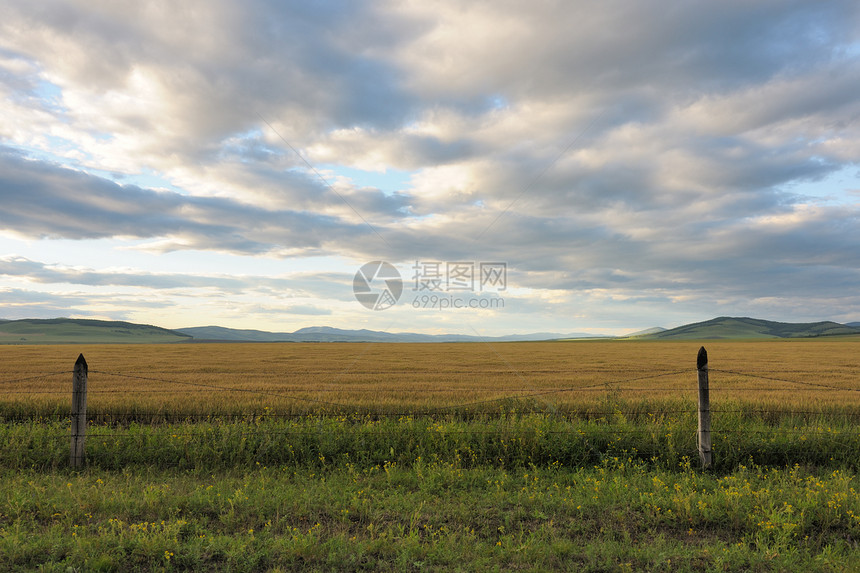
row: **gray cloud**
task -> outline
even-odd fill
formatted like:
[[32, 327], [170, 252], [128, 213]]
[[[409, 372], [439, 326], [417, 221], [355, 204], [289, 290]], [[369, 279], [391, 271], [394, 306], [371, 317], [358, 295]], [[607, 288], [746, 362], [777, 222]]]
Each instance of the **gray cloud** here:
[[84, 303], [84, 299], [78, 296], [70, 295], [61, 295], [38, 292], [23, 289], [3, 288], [0, 292], [0, 315], [5, 319], [10, 320], [26, 318], [55, 318], [69, 315], [69, 308], [73, 309]]
[[[32, 260], [18, 256], [0, 257], [0, 275], [48, 285], [67, 284], [82, 286], [134, 287], [156, 291], [173, 291], [177, 294], [192, 293], [188, 296], [198, 296], [200, 289], [208, 289], [215, 296], [233, 296], [243, 294], [258, 294], [287, 303], [292, 299], [301, 297], [310, 298], [320, 296], [332, 300], [351, 300], [354, 269], [344, 269], [343, 273], [330, 272], [294, 273], [284, 277], [171, 273], [154, 273], [135, 270], [103, 270], [72, 268]], [[289, 304], [288, 309], [295, 314], [327, 314], [327, 310], [304, 305]]]
[[324, 244], [368, 235], [372, 232], [366, 225], [345, 223], [334, 217], [309, 212], [266, 209], [220, 197], [192, 197], [169, 191], [159, 192], [130, 185], [122, 186], [101, 178], [43, 162], [24, 159], [20, 155], [0, 149], [0, 195], [4, 208], [0, 215], [0, 226], [30, 237], [82, 239], [123, 236], [141, 238], [174, 237], [186, 248], [223, 250], [249, 254], [262, 253], [279, 248], [306, 250], [318, 249]]
[[0, 293], [0, 317], [7, 320], [30, 318], [55, 318], [73, 315], [79, 317], [97, 317], [105, 315], [105, 309], [110, 309], [110, 315], [118, 320], [126, 320], [131, 318], [135, 312], [167, 309], [174, 304], [170, 301], [158, 301], [126, 296], [116, 293], [75, 293], [61, 294], [50, 292], [43, 292], [12, 288], [1, 288]]
[[[430, 5], [377, 2], [221, 2], [142, 2], [121, 10], [66, 2], [9, 2], [0, 31], [0, 56], [20, 64], [0, 65], [0, 83], [9, 97], [0, 109], [5, 147], [0, 148], [0, 228], [31, 238], [151, 240], [153, 250], [220, 250], [240, 255], [302, 256], [321, 255], [398, 260], [504, 260], [518, 273], [522, 286], [575, 292], [604, 288], [647, 304], [670, 304], [672, 291], [687, 299], [782, 300], [793, 310], [803, 295], [827, 308], [859, 282], [858, 204], [847, 199], [823, 208], [791, 190], [796, 183], [814, 183], [860, 161], [860, 9], [855, 2], [659, 3], [497, 3], [451, 0]], [[292, 147], [314, 164], [389, 167], [412, 171], [412, 183], [394, 194], [330, 181], [336, 192], [309, 171]], [[152, 288], [179, 288], [211, 279], [143, 273], [137, 277], [34, 266], [27, 270], [35, 281], [98, 285], [143, 284]], [[150, 168], [180, 189], [160, 191], [108, 181], [95, 171], [131, 175]], [[39, 80], [49, 78], [63, 91], [63, 110], [39, 100]], [[244, 286], [221, 276], [214, 284], [226, 293]], [[34, 119], [33, 133], [21, 125]]]
[[236, 292], [249, 288], [255, 282], [233, 277], [224, 277], [200, 276], [185, 274], [162, 274], [122, 271], [104, 272], [57, 267], [19, 257], [0, 257], [0, 275], [25, 278], [29, 280], [45, 284], [65, 283], [92, 286], [130, 286], [157, 289], [173, 289], [216, 288], [223, 291]]

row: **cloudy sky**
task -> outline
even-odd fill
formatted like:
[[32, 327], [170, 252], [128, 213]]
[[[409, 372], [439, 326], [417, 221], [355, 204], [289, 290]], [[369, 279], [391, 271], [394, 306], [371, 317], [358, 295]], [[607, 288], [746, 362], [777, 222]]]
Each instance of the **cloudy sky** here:
[[[0, 318], [68, 316], [117, 319], [175, 327], [209, 325], [284, 331], [315, 325], [397, 331], [497, 334], [537, 331], [619, 333], [731, 315], [790, 321], [860, 321], [860, 5], [854, 1], [601, 2], [476, 0], [364, 1], [61, 1], [3, 0], [0, 42]], [[364, 262], [389, 261], [403, 277], [399, 303], [383, 310], [368, 310], [353, 296], [354, 278]], [[505, 264], [506, 281], [482, 281], [481, 263]], [[367, 285], [376, 294], [388, 284], [377, 279]], [[447, 304], [487, 308], [432, 308]]]

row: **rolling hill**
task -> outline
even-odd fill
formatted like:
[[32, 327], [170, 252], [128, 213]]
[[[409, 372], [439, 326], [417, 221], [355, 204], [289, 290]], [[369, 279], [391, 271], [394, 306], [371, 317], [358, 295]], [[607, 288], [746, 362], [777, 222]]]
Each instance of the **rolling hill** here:
[[[363, 329], [349, 330], [323, 326], [302, 328], [293, 332], [272, 332], [211, 326], [186, 328], [170, 330], [154, 326], [126, 322], [83, 319], [58, 318], [46, 319], [0, 320], [0, 344], [67, 344], [138, 343], [215, 342], [490, 342], [590, 339], [612, 339], [582, 334], [536, 333], [490, 337], [456, 334], [426, 334], [402, 332], [393, 333]], [[662, 340], [804, 338], [831, 336], [860, 335], [860, 327], [826, 321], [811, 323], [783, 323], [750, 318], [721, 317], [671, 329], [654, 328], [629, 334], [617, 339], [624, 340]]]
[[154, 326], [115, 321], [106, 321], [86, 319], [56, 318], [44, 319], [0, 320], [0, 344], [73, 344], [211, 342], [437, 342], [532, 341], [589, 337], [585, 334], [539, 333], [490, 337], [450, 334], [433, 335], [414, 333], [393, 333], [363, 329], [357, 330], [348, 330], [322, 326], [302, 328], [293, 332], [272, 332], [248, 329], [235, 329], [216, 326], [195, 327], [170, 330]]
[[653, 327], [647, 329], [638, 331], [624, 335], [622, 338], [637, 338], [661, 333], [666, 331], [667, 329], [660, 327]]
[[402, 332], [393, 333], [363, 329], [351, 330], [322, 326], [302, 328], [293, 332], [270, 332], [255, 330], [243, 330], [214, 326], [179, 328], [178, 332], [192, 336], [195, 341], [275, 342], [468, 342], [491, 341], [534, 341], [589, 337], [591, 335], [579, 333], [568, 334], [550, 333], [539, 333], [490, 337], [453, 334], [442, 334], [436, 335]]
[[791, 338], [809, 338], [827, 336], [852, 335], [860, 335], [860, 329], [829, 321], [809, 323], [783, 323], [745, 317], [720, 317], [706, 321], [687, 325], [659, 332], [636, 337], [641, 340], [746, 339]]
[[89, 343], [159, 343], [186, 342], [192, 338], [188, 335], [159, 327], [118, 321], [107, 321], [83, 319], [57, 318], [53, 319], [31, 319], [0, 321], [0, 344], [66, 344]]

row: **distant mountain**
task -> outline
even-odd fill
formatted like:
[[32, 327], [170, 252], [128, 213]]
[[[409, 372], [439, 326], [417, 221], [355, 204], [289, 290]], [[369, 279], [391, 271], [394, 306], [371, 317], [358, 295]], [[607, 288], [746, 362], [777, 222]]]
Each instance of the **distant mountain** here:
[[84, 319], [58, 318], [54, 319], [29, 319], [0, 321], [0, 344], [55, 344], [102, 343], [164, 343], [188, 341], [190, 336], [177, 332], [154, 326], [117, 321], [107, 321]]
[[[115, 321], [58, 318], [50, 319], [0, 320], [0, 344], [151, 343], [196, 342], [482, 342], [530, 341], [613, 338], [579, 333], [537, 333], [491, 337], [476, 335], [446, 334], [392, 333], [364, 329], [350, 330], [321, 326], [303, 328], [292, 332], [273, 332], [245, 329], [234, 329], [216, 326], [195, 327], [170, 330], [154, 326]], [[849, 335], [860, 335], [860, 324], [844, 325], [833, 322], [795, 323], [782, 323], [749, 318], [720, 317], [708, 321], [691, 324], [668, 330], [657, 327], [618, 337], [622, 339], [653, 340], [792, 338]]]
[[292, 334], [293, 340], [308, 342], [352, 342], [356, 341], [369, 342], [426, 342], [427, 335], [404, 333], [391, 333], [364, 329], [354, 330], [348, 330], [323, 326], [301, 328]]
[[596, 335], [588, 333], [568, 333], [564, 334], [552, 333], [533, 333], [535, 334], [509, 335], [495, 338], [495, 340], [512, 341], [531, 341], [554, 340], [566, 340], [589, 339], [610, 339], [615, 337], [606, 335]]
[[178, 332], [192, 336], [195, 341], [278, 342], [466, 342], [489, 341], [534, 341], [593, 337], [593, 335], [581, 333], [540, 333], [491, 337], [451, 334], [432, 335], [413, 333], [393, 333], [363, 329], [357, 330], [347, 330], [324, 326], [306, 327], [291, 333], [285, 332], [268, 332], [256, 330], [242, 330], [213, 326], [178, 328]]
[[661, 340], [710, 339], [801, 338], [860, 334], [860, 329], [829, 321], [809, 323], [783, 323], [745, 317], [720, 317], [706, 321], [690, 324], [656, 333], [643, 336], [638, 339]]
[[233, 341], [240, 342], [270, 342], [291, 341], [292, 333], [276, 333], [258, 330], [242, 329], [235, 329], [216, 326], [206, 326], [202, 327], [181, 328], [176, 331], [191, 337], [196, 341], [201, 340]]
[[853, 328], [860, 328], [860, 322], [850, 322], [845, 325]]
[[667, 330], [667, 329], [660, 327], [654, 327], [634, 332], [629, 334], [623, 335], [623, 338], [628, 338], [641, 337], [649, 335], [658, 334]]

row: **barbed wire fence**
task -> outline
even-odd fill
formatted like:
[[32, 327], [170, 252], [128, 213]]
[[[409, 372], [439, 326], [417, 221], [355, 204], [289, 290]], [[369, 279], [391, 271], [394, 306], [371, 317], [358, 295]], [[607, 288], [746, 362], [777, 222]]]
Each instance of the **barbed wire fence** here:
[[[664, 420], [675, 415], [693, 419], [696, 387], [659, 386], [648, 383], [694, 373], [700, 368], [654, 372], [639, 371], [636, 375], [612, 379], [612, 372], [606, 371], [607, 381], [549, 389], [523, 387], [492, 397], [429, 408], [364, 410], [357, 412], [354, 404], [316, 397], [295, 391], [278, 391], [205, 382], [190, 382], [167, 377], [93, 369], [85, 373], [96, 381], [85, 393], [93, 396], [123, 394], [127, 396], [153, 394], [171, 398], [190, 395], [211, 397], [218, 394], [261, 398], [261, 408], [217, 412], [210, 409], [171, 411], [168, 401], [155, 410], [126, 411], [90, 410], [83, 417], [91, 427], [83, 432], [55, 431], [43, 434], [42, 439], [58, 441], [73, 439], [71, 465], [82, 466], [85, 458], [82, 440], [76, 458], [74, 440], [79, 433], [92, 443], [136, 448], [142, 456], [169, 445], [142, 432], [128, 432], [131, 426], [161, 425], [166, 427], [178, 453], [216, 426], [233, 438], [257, 440], [257, 444], [268, 441], [268, 448], [286, 447], [291, 440], [330, 440], [344, 435], [379, 442], [376, 447], [384, 447], [385, 438], [394, 438], [401, 429], [374, 429], [358, 422], [388, 420], [443, 419], [448, 416], [483, 421], [483, 426], [446, 430], [447, 435], [486, 440], [501, 439], [518, 427], [512, 417], [536, 414], [557, 418], [560, 424], [542, 432], [559, 440], [582, 439], [582, 428], [564, 425], [574, 419], [599, 423], [599, 440], [592, 435], [593, 449], [615, 442], [635, 442], [624, 438], [654, 438], [655, 427], [634, 427], [623, 422], [630, 417]], [[764, 443], [778, 439], [793, 441], [811, 451], [825, 437], [838, 447], [855, 448], [860, 444], [860, 431], [852, 425], [860, 421], [860, 406], [852, 401], [834, 409], [785, 407], [758, 407], [722, 399], [736, 390], [729, 385], [717, 385], [709, 390], [717, 396], [716, 407], [707, 408], [716, 420], [716, 429], [707, 429], [721, 449], [726, 448], [740, 435], [749, 443]], [[860, 389], [749, 371], [707, 368], [718, 383], [723, 376], [766, 382], [763, 386], [742, 388], [746, 397], [758, 392], [770, 394], [786, 389], [773, 387], [773, 383], [823, 393], [859, 395]], [[30, 398], [69, 395], [68, 390], [34, 388], [22, 389], [19, 385], [74, 375], [75, 370], [45, 372], [0, 381], [4, 396]], [[671, 392], [675, 398], [683, 394], [691, 405], [674, 405], [655, 408], [622, 399], [625, 394]], [[768, 417], [777, 422], [788, 417], [806, 426], [731, 427], [720, 422], [723, 415], [736, 423], [739, 415]], [[547, 398], [575, 394], [602, 396], [604, 400], [586, 407], [561, 409]], [[9, 422], [40, 424], [43, 418], [28, 415], [27, 400], [4, 403], [18, 404], [21, 408], [5, 407], [0, 419]], [[109, 380], [128, 380], [160, 384], [163, 388], [113, 388], [100, 385]], [[611, 448], [600, 455], [621, 453], [630, 458], [648, 459], [654, 456], [653, 449]], [[692, 459], [702, 455], [701, 427], [696, 430], [696, 442], [674, 454]], [[309, 428], [308, 419], [340, 416], [340, 425]], [[262, 420], [301, 421], [289, 427], [260, 427]], [[310, 406], [301, 412], [277, 407], [278, 400]], [[64, 418], [58, 409], [54, 418], [74, 422], [74, 412]], [[837, 421], [838, 431], [825, 422], [829, 420]], [[227, 429], [227, 424], [240, 422], [238, 426]], [[422, 392], [433, 394], [436, 390], [424, 388]], [[172, 465], [183, 465], [175, 456]], [[369, 391], [352, 387], [349, 392]], [[206, 428], [194, 427], [206, 421]], [[785, 371], [800, 375], [804, 371]], [[589, 375], [600, 372], [590, 368]]]

